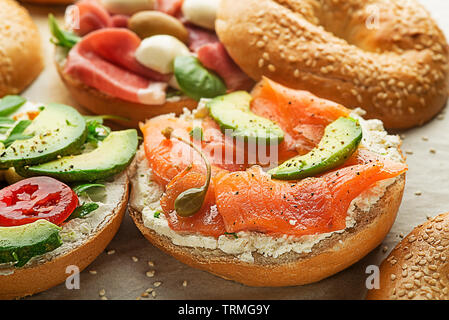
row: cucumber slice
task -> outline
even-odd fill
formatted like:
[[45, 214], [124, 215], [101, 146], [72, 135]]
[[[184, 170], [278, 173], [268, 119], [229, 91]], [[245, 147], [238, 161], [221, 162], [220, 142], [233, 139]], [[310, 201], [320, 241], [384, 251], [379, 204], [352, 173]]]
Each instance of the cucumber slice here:
[[33, 137], [25, 140], [16, 140], [8, 147], [3, 152], [0, 156], [0, 168], [5, 169], [11, 167], [17, 167], [36, 164], [52, 160], [60, 156], [77, 153], [82, 145], [85, 141], [87, 133], [86, 123], [83, 117], [74, 108], [60, 104], [49, 104], [44, 109], [23, 132], [23, 135], [29, 135]]
[[41, 219], [29, 224], [19, 226], [7, 227], [0, 227], [0, 264], [5, 263], [12, 263], [16, 267], [21, 267], [27, 263], [31, 258], [51, 251], [62, 245], [62, 242], [59, 233], [61, 228], [47, 220]]
[[285, 162], [281, 165], [267, 172], [274, 178], [282, 180], [297, 180], [316, 175], [336, 167], [344, 163], [356, 150], [362, 138], [362, 130], [358, 122], [354, 119], [341, 117], [327, 126], [325, 130], [324, 135], [317, 147], [312, 150], [308, 153], [304, 155], [295, 157]]
[[32, 176], [43, 175], [53, 177], [61, 181], [66, 182], [94, 181], [108, 178], [124, 170], [129, 164], [133, 158], [136, 152], [138, 143], [137, 131], [133, 129], [118, 131], [110, 133], [106, 139], [100, 143], [98, 147], [90, 152], [79, 155], [62, 157], [62, 158], [44, 164], [22, 168], [21, 175]]

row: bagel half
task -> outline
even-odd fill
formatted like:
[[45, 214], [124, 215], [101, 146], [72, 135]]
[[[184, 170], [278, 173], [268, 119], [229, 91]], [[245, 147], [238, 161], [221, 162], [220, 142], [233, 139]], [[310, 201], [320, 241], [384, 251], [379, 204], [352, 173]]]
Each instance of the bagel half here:
[[[355, 224], [349, 225], [344, 230], [326, 235], [311, 236], [311, 243], [300, 243], [301, 250], [281, 249], [279, 254], [266, 254], [270, 249], [272, 237], [263, 235], [263, 239], [258, 238], [254, 243], [269, 242], [258, 247], [263, 251], [253, 250], [252, 244], [245, 243], [246, 237], [239, 246], [244, 246], [245, 251], [249, 246], [250, 251], [226, 253], [235, 249], [226, 251], [220, 246], [221, 236], [218, 240], [211, 237], [200, 238], [194, 241], [195, 234], [184, 234], [173, 231], [157, 227], [162, 215], [151, 223], [145, 224], [145, 216], [150, 222], [154, 211], [159, 209], [159, 200], [164, 190], [153, 180], [142, 146], [129, 169], [131, 184], [131, 193], [129, 207], [129, 213], [140, 231], [152, 244], [190, 266], [207, 271], [228, 280], [233, 280], [249, 286], [266, 286], [270, 287], [302, 285], [318, 281], [339, 272], [358, 261], [381, 243], [393, 224], [402, 198], [405, 182], [405, 173], [387, 184], [373, 203], [369, 202], [369, 208], [354, 200], [350, 215]], [[377, 184], [360, 196], [360, 202], [370, 198], [369, 194], [376, 194]], [[389, 147], [395, 146], [400, 159], [399, 139]], [[231, 236], [225, 241], [240, 241], [240, 237], [233, 240]], [[272, 246], [277, 249], [278, 241]], [[292, 242], [301, 242], [303, 238]], [[215, 247], [210, 243], [217, 243]], [[248, 260], [247, 252], [250, 256]]]
[[10, 0], [1, 0], [0, 6], [0, 97], [10, 94], [17, 94], [23, 91], [40, 73], [43, 69], [44, 65], [41, 52], [40, 35], [37, 27], [31, 18], [27, 10], [14, 1]]
[[198, 102], [185, 96], [173, 98], [160, 105], [148, 105], [136, 103], [117, 98], [102, 92], [92, 87], [88, 86], [81, 81], [64, 72], [64, 65], [66, 61], [66, 55], [64, 51], [56, 47], [55, 60], [57, 70], [66, 87], [77, 102], [86, 109], [94, 114], [105, 115], [112, 115], [128, 119], [130, 121], [124, 120], [113, 119], [113, 121], [124, 127], [132, 127], [137, 128], [140, 121], [151, 118], [158, 115], [169, 113], [181, 114], [184, 108], [193, 109], [197, 106]]
[[418, 226], [397, 245], [387, 258], [382, 263], [380, 267], [380, 289], [373, 289], [368, 292], [366, 299], [371, 300], [449, 300], [449, 212], [438, 216]]
[[404, 129], [423, 124], [435, 116], [446, 104], [449, 87], [449, 47], [443, 34], [424, 7], [415, 0], [378, 0], [368, 1], [350, 0], [342, 1], [326, 0], [322, 1], [308, 0], [248, 0], [242, 1], [222, 0], [217, 14], [216, 32], [232, 58], [244, 72], [257, 81], [264, 76], [290, 87], [309, 91], [320, 97], [334, 101], [351, 108], [360, 107], [367, 111], [366, 118], [381, 119], [386, 128]]
[[[28, 262], [25, 266], [20, 268], [0, 269], [0, 299], [13, 299], [27, 296], [44, 291], [65, 281], [70, 274], [66, 273], [66, 268], [71, 265], [77, 266], [81, 271], [94, 261], [99, 254], [103, 252], [116, 233], [120, 226], [127, 206], [129, 192], [129, 181], [126, 173], [121, 173], [111, 182], [106, 183], [106, 199], [102, 207], [91, 213], [84, 219], [74, 219], [64, 225], [61, 234], [66, 230], [66, 240], [62, 234], [63, 246], [41, 256], [35, 257]], [[75, 232], [78, 239], [70, 240], [70, 232]], [[84, 229], [87, 225], [88, 234]]]

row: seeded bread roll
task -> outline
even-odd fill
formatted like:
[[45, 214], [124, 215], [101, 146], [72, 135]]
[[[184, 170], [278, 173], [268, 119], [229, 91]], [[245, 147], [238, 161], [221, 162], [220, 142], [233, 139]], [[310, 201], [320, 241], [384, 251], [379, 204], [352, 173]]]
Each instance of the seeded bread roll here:
[[351, 108], [360, 107], [367, 111], [367, 118], [377, 118], [382, 120], [386, 128], [402, 129], [420, 125], [434, 117], [444, 106], [447, 100], [449, 85], [449, 49], [444, 35], [430, 15], [416, 0], [373, 0], [369, 1], [351, 0], [248, 0], [242, 1], [222, 0], [217, 14], [216, 29], [218, 36], [235, 62], [253, 79], [258, 80], [264, 75], [287, 86], [308, 91]]
[[418, 226], [405, 238], [399, 243], [384, 262], [380, 265], [380, 289], [373, 289], [368, 292], [366, 299], [371, 300], [405, 300], [409, 299], [420, 300], [449, 300], [449, 213], [445, 213], [434, 218]]
[[40, 36], [37, 27], [32, 20], [27, 10], [14, 1], [10, 0], [1, 0], [0, 5], [0, 97], [10, 94], [17, 94], [24, 90], [40, 73], [44, 67], [41, 51]]

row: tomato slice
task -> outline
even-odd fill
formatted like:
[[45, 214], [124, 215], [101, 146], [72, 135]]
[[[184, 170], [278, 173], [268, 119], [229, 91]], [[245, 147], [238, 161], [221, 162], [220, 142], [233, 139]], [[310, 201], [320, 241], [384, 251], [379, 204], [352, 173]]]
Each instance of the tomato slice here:
[[57, 225], [62, 224], [76, 208], [79, 202], [77, 195], [69, 186], [53, 178], [47, 177], [36, 177], [22, 180], [1, 190], [0, 191], [0, 226], [16, 226], [31, 223], [40, 219], [44, 219]]

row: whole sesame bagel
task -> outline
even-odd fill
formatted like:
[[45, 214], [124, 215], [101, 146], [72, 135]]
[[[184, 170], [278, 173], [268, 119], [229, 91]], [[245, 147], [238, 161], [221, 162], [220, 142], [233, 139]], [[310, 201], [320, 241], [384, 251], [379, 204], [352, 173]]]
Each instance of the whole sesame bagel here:
[[368, 292], [366, 299], [373, 300], [391, 300], [395, 299], [404, 300], [411, 299], [424, 300], [449, 300], [449, 212], [438, 216], [418, 226], [405, 238], [399, 243], [384, 262], [380, 265], [380, 289], [373, 289]]
[[93, 114], [106, 115], [111, 115], [128, 119], [126, 120], [114, 119], [111, 120], [124, 127], [132, 127], [137, 128], [140, 121], [165, 113], [170, 113], [181, 114], [184, 108], [193, 109], [197, 106], [198, 102], [185, 96], [177, 97], [167, 100], [164, 104], [152, 105], [141, 104], [121, 99], [100, 91], [95, 88], [89, 86], [65, 72], [64, 67], [66, 60], [66, 56], [63, 51], [57, 49], [55, 55], [55, 61], [58, 72], [66, 87], [77, 102]]
[[444, 35], [430, 15], [416, 0], [271, 0], [248, 0], [242, 1], [222, 0], [217, 14], [216, 32], [235, 62], [253, 79], [258, 80], [264, 75], [289, 87], [306, 90], [349, 107], [361, 107], [367, 111], [367, 117], [381, 119], [387, 128], [403, 129], [423, 124], [437, 114], [444, 106], [447, 100], [449, 84], [449, 49]]
[[32, 20], [27, 10], [14, 1], [10, 0], [0, 0], [0, 93], [0, 97], [10, 94], [17, 94], [24, 90], [40, 73], [44, 67], [41, 51], [40, 36], [37, 27]]

